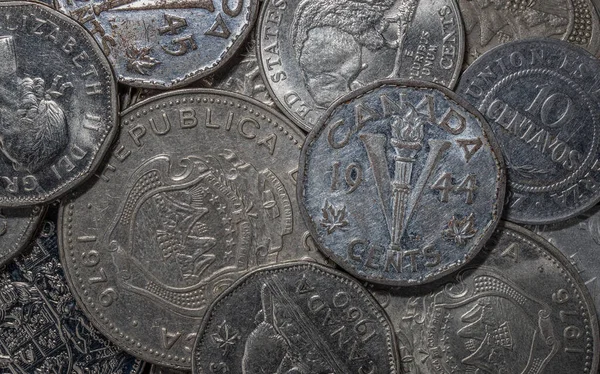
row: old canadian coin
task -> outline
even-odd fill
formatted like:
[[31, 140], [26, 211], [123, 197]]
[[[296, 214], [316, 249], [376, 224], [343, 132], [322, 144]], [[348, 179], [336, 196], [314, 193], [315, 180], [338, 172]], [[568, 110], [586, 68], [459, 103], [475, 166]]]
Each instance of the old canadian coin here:
[[507, 44], [497, 47], [480, 58], [467, 69], [461, 78], [457, 92], [478, 108], [488, 120], [502, 149], [508, 168], [508, 192], [506, 218], [519, 223], [541, 224], [561, 221], [577, 215], [600, 201], [600, 74], [600, 62], [583, 49], [564, 42], [551, 39], [532, 39]]
[[301, 127], [307, 130], [312, 129], [327, 107], [339, 97], [366, 84], [385, 78], [408, 78], [434, 82], [450, 88], [455, 85], [461, 68], [464, 51], [464, 30], [455, 0], [285, 0], [269, 0], [263, 5], [258, 30], [258, 45], [259, 59], [265, 82], [280, 108]]
[[108, 147], [116, 132], [117, 107], [116, 102], [116, 84], [108, 62], [95, 41], [84, 28], [63, 15], [45, 6], [26, 2], [0, 3], [0, 105], [0, 206], [18, 206], [38, 204], [52, 200], [79, 184], [93, 172]]
[[328, 374], [367, 373], [390, 374], [397, 373], [396, 362], [396, 352], [391, 324], [379, 305], [357, 281], [341, 273], [319, 265], [299, 263], [269, 267], [254, 271], [241, 279], [217, 299], [207, 312], [202, 324], [194, 350], [193, 374], [223, 373], [240, 374], [261, 373], [310, 374]]
[[243, 43], [253, 26], [258, 12], [258, 0], [100, 0], [84, 1], [58, 0], [59, 9], [81, 23], [94, 35], [115, 68], [119, 82], [135, 86], [153, 88], [171, 88], [184, 85], [212, 73], [226, 62]]
[[398, 341], [403, 373], [417, 374], [476, 373], [557, 373], [582, 374], [597, 373], [600, 354], [598, 328], [593, 302], [581, 279], [569, 262], [557, 249], [540, 237], [514, 224], [502, 223], [479, 257], [460, 272], [430, 285], [418, 288], [379, 289], [374, 293], [392, 320]]
[[37, 229], [39, 224], [43, 217], [45, 210], [41, 205], [29, 208], [6, 208], [0, 209], [0, 265], [5, 263], [28, 246]]
[[536, 232], [558, 248], [569, 260], [574, 266], [583, 279], [594, 300], [597, 311], [600, 311], [600, 206], [597, 206], [582, 215], [557, 224], [536, 226], [532, 228]]
[[58, 260], [57, 238], [54, 223], [46, 220], [40, 235], [27, 253], [18, 257], [15, 262], [0, 269], [0, 372], [15, 374], [66, 374], [79, 373], [118, 374], [141, 374], [143, 369], [142, 363], [113, 345], [95, 330], [77, 306], [65, 280], [62, 266]]
[[61, 252], [74, 293], [95, 325], [122, 348], [147, 361], [172, 368], [190, 368], [194, 340], [206, 308], [226, 288], [247, 271], [261, 265], [307, 258], [324, 260], [318, 251], [310, 250], [312, 242], [301, 219], [294, 193], [301, 147], [304, 137], [288, 120], [256, 101], [236, 94], [213, 90], [184, 90], [153, 97], [123, 112], [121, 136], [108, 163], [86, 190], [64, 200], [60, 219], [62, 223]]
[[431, 281], [463, 266], [477, 254], [498, 223], [504, 199], [505, 179], [503, 163], [487, 124], [478, 112], [446, 89], [432, 84], [391, 80], [381, 82], [354, 92], [338, 100], [322, 118], [320, 124], [310, 134], [303, 148], [299, 171], [298, 198], [304, 218], [319, 246], [332, 260], [357, 277], [373, 282], [394, 285], [414, 285]]
[[465, 62], [469, 64], [489, 50], [498, 45], [513, 41], [536, 37], [549, 37], [567, 41], [584, 48], [595, 54], [600, 53], [600, 24], [596, 10], [590, 0], [458, 0], [459, 5], [466, 32], [466, 51]]

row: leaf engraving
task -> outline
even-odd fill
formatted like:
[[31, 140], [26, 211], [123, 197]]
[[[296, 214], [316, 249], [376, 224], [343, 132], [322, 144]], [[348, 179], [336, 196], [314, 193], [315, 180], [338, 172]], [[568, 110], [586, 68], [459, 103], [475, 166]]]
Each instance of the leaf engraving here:
[[331, 234], [338, 229], [344, 231], [344, 228], [349, 224], [346, 218], [346, 207], [344, 206], [340, 209], [338, 209], [326, 200], [322, 209], [323, 218], [321, 220], [321, 225], [327, 229], [327, 233]]
[[454, 215], [449, 222], [446, 229], [444, 229], [442, 233], [444, 238], [447, 240], [452, 241], [459, 245], [465, 245], [469, 239], [473, 238], [477, 232], [477, 230], [475, 227], [474, 216], [472, 212], [469, 216], [462, 219], [457, 219]]

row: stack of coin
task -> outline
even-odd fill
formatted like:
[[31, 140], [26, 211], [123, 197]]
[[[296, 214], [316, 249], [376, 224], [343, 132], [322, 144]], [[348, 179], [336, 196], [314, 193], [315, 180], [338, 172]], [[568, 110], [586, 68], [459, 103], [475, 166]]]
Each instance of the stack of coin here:
[[340, 374], [461, 373], [484, 374], [600, 373], [600, 251], [600, 4], [591, 0], [0, 0], [0, 374]]

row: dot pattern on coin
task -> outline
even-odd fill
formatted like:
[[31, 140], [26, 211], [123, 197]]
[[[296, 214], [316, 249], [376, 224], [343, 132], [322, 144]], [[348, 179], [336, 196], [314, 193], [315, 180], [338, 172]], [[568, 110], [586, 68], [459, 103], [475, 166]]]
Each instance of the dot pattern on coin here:
[[143, 0], [109, 1], [100, 0], [86, 1], [57, 0], [59, 9], [86, 27], [94, 36], [103, 49], [114, 68], [119, 82], [139, 87], [154, 88], [173, 88], [182, 86], [213, 73], [225, 64], [235, 53], [249, 34], [255, 22], [258, 11], [258, 0]]
[[0, 147], [0, 206], [14, 206], [33, 205], [50, 201], [70, 190], [87, 178], [95, 170], [116, 132], [117, 105], [116, 100], [116, 84], [110, 65], [95, 41], [80, 25], [58, 12], [40, 4], [21, 2], [0, 3], [0, 85], [0, 133], [2, 140]]
[[361, 0], [272, 0], [264, 2], [258, 28], [258, 43], [259, 63], [266, 84], [280, 109], [299, 126], [306, 130], [312, 129], [328, 106], [341, 96], [365, 85], [386, 78], [403, 78], [433, 82], [451, 88], [456, 84], [461, 69], [464, 52], [464, 34], [462, 22], [455, 0], [383, 0], [379, 1]]
[[194, 350], [193, 374], [203, 374], [218, 371], [235, 374], [250, 373], [379, 373], [392, 374], [397, 373], [393, 329], [379, 305], [357, 281], [342, 273], [321, 266], [308, 264], [292, 264], [267, 267], [253, 272], [241, 279], [218, 299], [206, 313]]
[[395, 326], [403, 372], [420, 374], [475, 373], [480, 372], [509, 373], [550, 373], [593, 374], [598, 373], [599, 347], [598, 323], [592, 300], [582, 279], [566, 257], [542, 238], [525, 229], [511, 223], [501, 223], [479, 256], [460, 272], [424, 287], [407, 289], [372, 289], [375, 297], [385, 309]]
[[213, 90], [181, 90], [159, 95], [128, 109], [121, 117], [122, 130], [111, 156], [97, 178], [83, 189], [63, 201], [61, 212], [61, 253], [73, 291], [92, 322], [111, 339], [125, 350], [147, 361], [177, 369], [190, 369], [193, 343], [205, 310], [217, 296], [243, 274], [256, 267], [285, 261], [307, 259], [326, 262], [321, 254], [315, 249], [300, 216], [294, 193], [303, 135], [287, 120], [259, 102], [236, 94]]
[[338, 100], [322, 118], [321, 123], [310, 134], [303, 148], [299, 175], [298, 196], [303, 216], [321, 250], [335, 262], [355, 276], [373, 282], [394, 285], [414, 285], [430, 281], [463, 266], [476, 255], [492, 232], [499, 219], [504, 196], [505, 180], [503, 163], [485, 120], [470, 106], [442, 87], [421, 82], [384, 81], [355, 92]]
[[501, 147], [508, 169], [508, 192], [506, 219], [520, 223], [539, 224], [556, 222], [576, 216], [600, 201], [600, 74], [600, 62], [586, 51], [569, 43], [547, 39], [531, 39], [507, 44], [497, 47], [471, 65], [462, 76], [457, 92], [478, 108], [488, 121]]

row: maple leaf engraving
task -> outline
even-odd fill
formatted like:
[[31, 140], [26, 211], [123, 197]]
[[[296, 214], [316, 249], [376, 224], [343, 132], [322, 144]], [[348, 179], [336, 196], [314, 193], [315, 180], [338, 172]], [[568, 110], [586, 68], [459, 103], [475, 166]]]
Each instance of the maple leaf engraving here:
[[224, 321], [219, 325], [218, 324], [219, 330], [217, 333], [212, 333], [211, 337], [213, 341], [223, 352], [223, 356], [227, 356], [229, 354], [230, 350], [236, 343], [240, 339], [238, 331], [234, 329], [228, 324], [226, 320], [222, 320]]
[[327, 233], [331, 234], [338, 229], [344, 231], [344, 228], [349, 224], [346, 218], [346, 207], [344, 206], [340, 209], [338, 209], [326, 200], [322, 209], [323, 218], [321, 220], [321, 225], [327, 229]]
[[130, 46], [126, 51], [126, 55], [128, 59], [127, 64], [127, 70], [136, 72], [142, 75], [150, 75], [150, 71], [157, 65], [161, 62], [150, 56], [151, 51], [152, 53], [152, 48], [144, 48], [146, 47], [139, 48], [135, 46]]
[[448, 240], [453, 241], [457, 244], [461, 245], [465, 245], [467, 242], [467, 240], [473, 238], [477, 232], [474, 221], [474, 215], [471, 213], [469, 216], [462, 219], [457, 219], [454, 215], [449, 222], [447, 228], [443, 230], [443, 236]]

